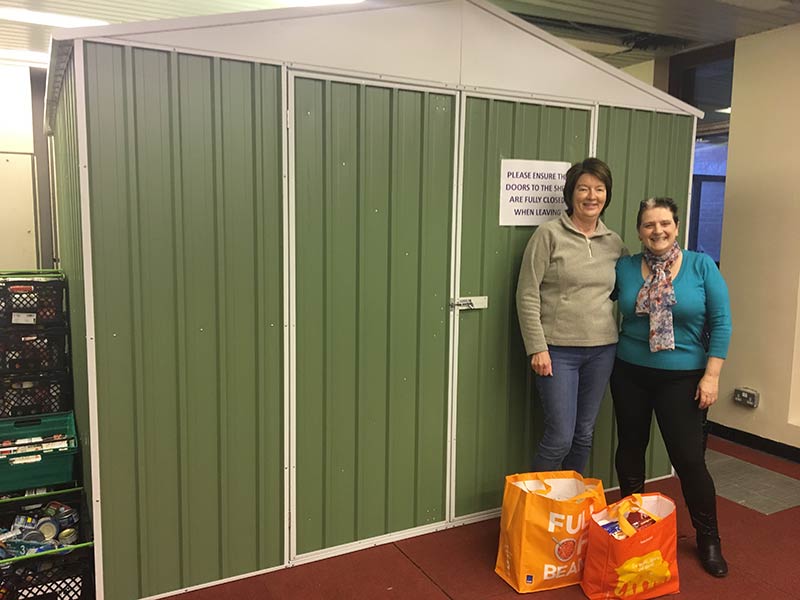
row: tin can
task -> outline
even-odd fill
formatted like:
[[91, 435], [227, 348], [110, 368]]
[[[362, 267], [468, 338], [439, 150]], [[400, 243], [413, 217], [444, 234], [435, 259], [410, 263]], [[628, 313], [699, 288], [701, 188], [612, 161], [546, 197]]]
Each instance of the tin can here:
[[37, 529], [31, 529], [23, 532], [21, 539], [24, 541], [33, 542], [44, 542], [45, 538], [43, 533]]
[[61, 502], [55, 501], [51, 501], [44, 507], [43, 511], [46, 515], [55, 518], [57, 518], [58, 513], [62, 510], [69, 507]]
[[15, 539], [21, 536], [22, 532], [18, 527], [12, 527], [12, 529], [8, 531], [3, 530], [0, 534], [0, 543], [5, 542], [9, 540]]
[[11, 528], [14, 529], [14, 528], [22, 530], [24, 532], [25, 530], [36, 529], [37, 520], [29, 515], [16, 515]]
[[55, 541], [47, 541], [39, 546], [39, 547], [34, 549], [32, 553], [34, 554], [48, 551], [57, 549], [59, 547]]
[[62, 505], [63, 508], [57, 513], [56, 518], [61, 528], [62, 529], [75, 527], [74, 526], [79, 522], [80, 518], [78, 511], [68, 506]]
[[43, 535], [46, 540], [52, 540], [58, 537], [61, 528], [58, 521], [51, 517], [42, 517], [37, 523], [36, 527]]
[[67, 528], [62, 530], [58, 537], [59, 542], [64, 545], [69, 545], [74, 544], [77, 540], [78, 536], [76, 530], [72, 528]]

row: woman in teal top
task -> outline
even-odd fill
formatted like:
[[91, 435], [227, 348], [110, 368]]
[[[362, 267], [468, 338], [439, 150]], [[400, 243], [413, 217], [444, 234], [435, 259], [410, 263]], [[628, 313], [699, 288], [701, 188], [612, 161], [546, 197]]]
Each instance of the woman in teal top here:
[[643, 492], [645, 477], [645, 454], [649, 441], [651, 418], [655, 415], [671, 461], [678, 475], [696, 534], [701, 563], [707, 572], [718, 577], [726, 576], [728, 568], [722, 555], [717, 520], [715, 487], [705, 463], [704, 424], [708, 407], [717, 400], [720, 372], [727, 352], [731, 331], [730, 311], [727, 287], [715, 263], [706, 255], [680, 249], [677, 243], [678, 227], [677, 206], [671, 198], [651, 198], [641, 203], [637, 219], [637, 231], [644, 248], [642, 253], [619, 259], [616, 269], [618, 302], [622, 323], [611, 385], [618, 431], [618, 444], [615, 461], [622, 496]]

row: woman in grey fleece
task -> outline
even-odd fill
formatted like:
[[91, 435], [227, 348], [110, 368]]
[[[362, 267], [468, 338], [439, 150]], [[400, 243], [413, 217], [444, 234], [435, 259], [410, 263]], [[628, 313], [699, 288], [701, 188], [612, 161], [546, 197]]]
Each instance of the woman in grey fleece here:
[[530, 356], [544, 415], [544, 432], [532, 464], [532, 471], [574, 470], [583, 473], [590, 455], [594, 425], [614, 362], [618, 331], [610, 296], [615, 284], [615, 262], [628, 252], [619, 236], [607, 228], [600, 219], [612, 199], [612, 177], [609, 167], [600, 159], [588, 158], [571, 166], [567, 173], [564, 188], [564, 198], [567, 209], [559, 218], [539, 226], [530, 239], [523, 256], [516, 297], [518, 315], [526, 352]]

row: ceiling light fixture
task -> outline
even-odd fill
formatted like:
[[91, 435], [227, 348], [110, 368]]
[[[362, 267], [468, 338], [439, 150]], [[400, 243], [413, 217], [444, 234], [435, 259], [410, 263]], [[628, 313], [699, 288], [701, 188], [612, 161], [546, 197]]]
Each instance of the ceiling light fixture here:
[[53, 13], [43, 12], [17, 8], [5, 7], [0, 8], [0, 20], [28, 23], [63, 28], [84, 27], [102, 25], [108, 25], [109, 23], [101, 20]]
[[366, 1], [364, 0], [277, 0], [273, 6], [277, 8], [309, 7], [344, 4], [356, 4]]

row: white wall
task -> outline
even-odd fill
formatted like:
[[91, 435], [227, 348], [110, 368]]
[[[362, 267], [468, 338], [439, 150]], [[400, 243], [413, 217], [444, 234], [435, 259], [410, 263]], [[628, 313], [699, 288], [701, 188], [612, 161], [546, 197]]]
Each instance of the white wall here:
[[30, 74], [28, 66], [0, 64], [0, 85], [3, 91], [0, 95], [0, 151], [8, 152], [33, 153], [33, 141]]
[[30, 75], [28, 66], [6, 65], [0, 64], [0, 159], [0, 270], [23, 269], [37, 268], [34, 191], [32, 110]]
[[[796, 63], [800, 53], [800, 24], [736, 40], [731, 121], [721, 259], [722, 270], [730, 288], [733, 317], [733, 334], [730, 352], [721, 380], [720, 399], [711, 414], [712, 421], [800, 448], [800, 254], [800, 187], [798, 169], [800, 162], [800, 73]], [[753, 387], [761, 392], [761, 404], [756, 410], [733, 404], [732, 393], [736, 386]]]

